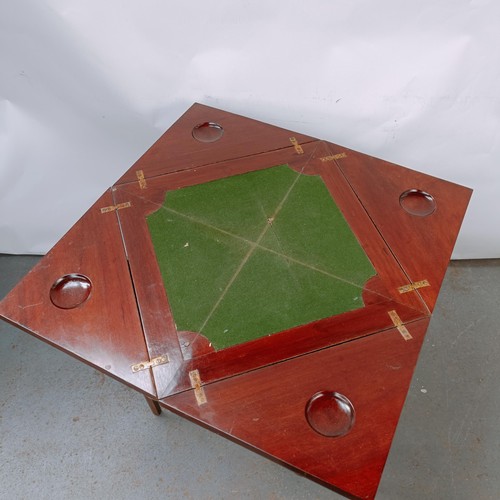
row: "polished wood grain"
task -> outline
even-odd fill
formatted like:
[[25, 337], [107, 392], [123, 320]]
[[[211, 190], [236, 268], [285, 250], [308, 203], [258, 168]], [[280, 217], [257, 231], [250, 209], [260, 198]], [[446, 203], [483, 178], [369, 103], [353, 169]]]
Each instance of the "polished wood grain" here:
[[[431, 311], [435, 305], [440, 287], [466, 210], [472, 193], [469, 188], [452, 183], [357, 152], [331, 145], [332, 152], [345, 151], [347, 156], [336, 160], [349, 183], [365, 208], [367, 213], [386, 241], [412, 283], [427, 279], [432, 286], [419, 289], [416, 293], [422, 297]], [[399, 201], [401, 193], [415, 188], [432, 195], [436, 204], [435, 212], [427, 216], [412, 215], [402, 209]]]
[[[116, 212], [101, 213], [101, 209], [113, 205], [112, 193], [108, 190], [8, 295], [0, 304], [0, 316], [20, 328], [89, 364], [109, 375], [145, 393], [156, 396], [156, 389], [149, 369], [134, 374], [130, 366], [150, 358], [145, 343], [126, 257], [123, 248]], [[52, 303], [50, 297], [51, 286], [62, 276], [75, 273], [86, 276], [91, 280], [92, 286], [89, 298], [79, 306], [71, 309], [61, 309]]]
[[[299, 145], [316, 140], [312, 137], [294, 132], [212, 107], [196, 103], [191, 106], [125, 174], [120, 178], [117, 184], [137, 181], [136, 171], [142, 170], [146, 179], [167, 173], [196, 167], [230, 159], [245, 157], [291, 146], [290, 138], [294, 137]], [[210, 143], [200, 142], [194, 139], [192, 133], [193, 127], [204, 122], [215, 122], [222, 126], [224, 132], [220, 140]]]
[[[428, 323], [428, 319], [422, 319], [407, 325], [414, 339], [406, 342], [395, 328], [377, 334], [224, 380], [202, 386], [208, 402], [199, 406], [192, 390], [162, 399], [161, 405], [284, 464], [330, 487], [357, 498], [370, 499], [375, 495]], [[310, 427], [305, 416], [306, 405], [311, 397], [319, 391], [337, 391], [351, 400], [355, 413], [354, 426], [346, 435], [336, 438], [322, 436]]]
[[[160, 405], [254, 449], [352, 498], [374, 498], [418, 354], [471, 192], [466, 188], [329, 143], [196, 103], [111, 187], [0, 304], [0, 317], [11, 323], [143, 393], [152, 412], [159, 415]], [[217, 351], [197, 332], [177, 331], [146, 223], [146, 216], [160, 207], [167, 191], [283, 164], [301, 173], [320, 176], [378, 274], [364, 284], [362, 308]], [[408, 213], [400, 203], [401, 193], [414, 189], [432, 194], [437, 209], [425, 216]], [[327, 437], [315, 431], [307, 421], [330, 425], [333, 413], [340, 408], [350, 419], [339, 437]], [[224, 129], [219, 141], [201, 142], [192, 136], [193, 127], [204, 122], [216, 122]], [[353, 403], [353, 414], [344, 407], [316, 406], [316, 395], [338, 393]], [[412, 336], [407, 341], [394, 326], [393, 311]], [[399, 288], [426, 279], [430, 285], [401, 294]], [[307, 414], [311, 407], [319, 408], [314, 415]], [[155, 358], [169, 361], [156, 366]], [[208, 138], [218, 137], [216, 127]], [[138, 363], [145, 369], [131, 369]]]

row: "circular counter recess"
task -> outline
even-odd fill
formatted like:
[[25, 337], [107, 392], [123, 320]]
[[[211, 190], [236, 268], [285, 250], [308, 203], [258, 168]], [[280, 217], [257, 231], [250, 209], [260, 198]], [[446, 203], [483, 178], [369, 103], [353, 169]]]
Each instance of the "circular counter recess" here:
[[200, 142], [209, 143], [214, 142], [220, 139], [224, 132], [223, 128], [219, 124], [212, 122], [205, 122], [195, 126], [192, 131], [192, 136]]
[[321, 391], [312, 396], [308, 402], [306, 408], [306, 419], [313, 430], [326, 437], [339, 437], [348, 433], [354, 424], [355, 416], [354, 407], [347, 397], [339, 393], [331, 391]]
[[72, 309], [77, 307], [84, 303], [90, 296], [92, 288], [92, 284], [89, 278], [80, 274], [68, 274], [61, 277], [55, 281], [50, 290], [50, 299], [55, 306], [62, 309]]
[[422, 217], [430, 215], [436, 210], [436, 203], [432, 195], [424, 191], [417, 189], [411, 189], [401, 193], [399, 200], [401, 207], [409, 214]]

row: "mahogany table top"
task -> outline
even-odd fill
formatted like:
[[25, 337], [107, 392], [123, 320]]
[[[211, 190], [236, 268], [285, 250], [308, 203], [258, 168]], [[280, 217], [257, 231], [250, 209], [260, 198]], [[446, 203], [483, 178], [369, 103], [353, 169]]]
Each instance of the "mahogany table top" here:
[[358, 498], [374, 498], [426, 330], [471, 193], [467, 188], [333, 144], [196, 103], [105, 193], [0, 304], [0, 317], [130, 386], [167, 408], [272, 458], [348, 496]]

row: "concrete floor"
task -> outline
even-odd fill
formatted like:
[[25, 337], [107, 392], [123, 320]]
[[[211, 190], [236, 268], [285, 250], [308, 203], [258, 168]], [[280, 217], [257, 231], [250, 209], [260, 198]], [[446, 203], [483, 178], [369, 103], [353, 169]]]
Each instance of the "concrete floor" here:
[[[138, 499], [161, 498], [226, 499], [329, 499], [342, 497], [264, 458], [172, 414], [154, 417], [139, 394], [32, 337], [0, 321], [0, 499]], [[378, 500], [466, 499], [483, 500], [500, 498], [500, 260], [453, 262], [450, 266], [405, 405], [378, 493]], [[0, 256], [0, 297], [4, 296], [17, 281], [34, 265], [38, 257]]]

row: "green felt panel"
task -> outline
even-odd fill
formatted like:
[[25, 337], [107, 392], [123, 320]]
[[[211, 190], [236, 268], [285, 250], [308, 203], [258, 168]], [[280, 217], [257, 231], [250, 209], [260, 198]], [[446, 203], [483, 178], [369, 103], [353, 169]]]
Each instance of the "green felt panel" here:
[[248, 251], [249, 244], [183, 218], [164, 209], [161, 209], [148, 217], [147, 221], [169, 301], [178, 330], [198, 331], [201, 325]]
[[217, 350], [330, 316], [362, 307], [362, 287], [375, 271], [319, 176], [301, 175], [284, 165], [168, 192], [163, 207], [146, 218], [177, 329], [203, 333]]
[[258, 237], [263, 228], [263, 223], [271, 217], [299, 174], [285, 165], [272, 168], [230, 177], [173, 191], [167, 193], [165, 203], [170, 209], [209, 225], [253, 241]]
[[320, 177], [316, 176], [301, 175], [272, 224], [272, 231], [268, 231], [261, 241], [261, 246], [272, 249], [362, 287], [368, 278], [376, 274], [372, 265]]
[[261, 249], [256, 249], [202, 330], [202, 334], [209, 338], [217, 350], [254, 339], [340, 313], [358, 308], [363, 305], [360, 295], [360, 289], [356, 287], [304, 266], [290, 261], [283, 257]]

